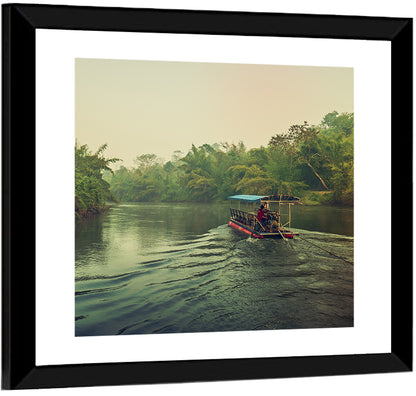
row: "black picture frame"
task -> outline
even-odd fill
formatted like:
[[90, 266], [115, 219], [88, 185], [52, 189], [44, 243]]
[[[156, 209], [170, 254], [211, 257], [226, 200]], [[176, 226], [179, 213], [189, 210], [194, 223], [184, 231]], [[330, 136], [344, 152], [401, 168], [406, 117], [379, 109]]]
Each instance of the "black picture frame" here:
[[[411, 18], [391, 18], [346, 16], [176, 10], [4, 4], [2, 8], [3, 28], [3, 108], [2, 128], [3, 180], [2, 313], [3, 325], [2, 388], [7, 389], [19, 389], [210, 381], [339, 375], [412, 371], [412, 225], [410, 220], [412, 209], [412, 72], [412, 36], [413, 22]], [[392, 205], [393, 224], [401, 236], [392, 238], [391, 277], [391, 353], [344, 355], [172, 361], [121, 363], [109, 363], [39, 366], [35, 362], [35, 241], [36, 237], [35, 198], [35, 128], [36, 88], [35, 83], [36, 29], [54, 29], [139, 32], [152, 32], [224, 35], [298, 37], [362, 40], [383, 40], [391, 43], [392, 155], [392, 203], [399, 197], [407, 203], [407, 217], [397, 213], [397, 205]], [[20, 246], [23, 232], [25, 241], [24, 247]], [[21, 182], [22, 173], [25, 181]]]

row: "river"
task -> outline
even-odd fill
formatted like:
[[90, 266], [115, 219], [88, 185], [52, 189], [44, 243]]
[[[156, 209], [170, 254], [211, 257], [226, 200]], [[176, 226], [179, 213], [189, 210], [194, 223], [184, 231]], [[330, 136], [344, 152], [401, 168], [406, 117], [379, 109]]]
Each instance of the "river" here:
[[76, 222], [75, 255], [75, 335], [82, 336], [250, 330], [346, 327], [353, 327], [353, 208], [294, 206], [292, 210], [292, 229], [301, 234], [290, 241], [269, 239], [261, 240], [248, 237], [228, 227], [229, 206], [224, 204], [122, 203], [112, 207], [105, 213], [86, 220]]

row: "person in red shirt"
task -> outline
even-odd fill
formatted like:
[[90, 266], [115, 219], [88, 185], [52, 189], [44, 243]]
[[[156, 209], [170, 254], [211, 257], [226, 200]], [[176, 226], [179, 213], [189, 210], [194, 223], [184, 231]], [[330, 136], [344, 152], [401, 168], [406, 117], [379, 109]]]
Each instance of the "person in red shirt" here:
[[264, 205], [261, 205], [260, 208], [257, 213], [257, 219], [263, 226], [263, 228], [266, 224], [267, 220], [267, 209], [264, 208]]

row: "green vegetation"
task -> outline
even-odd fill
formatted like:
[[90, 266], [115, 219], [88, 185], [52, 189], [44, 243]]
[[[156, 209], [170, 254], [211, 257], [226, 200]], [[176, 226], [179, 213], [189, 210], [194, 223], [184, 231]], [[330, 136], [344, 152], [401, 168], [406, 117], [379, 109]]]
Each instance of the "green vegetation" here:
[[165, 163], [152, 154], [147, 154], [137, 157], [133, 168], [122, 167], [115, 172], [110, 182], [112, 192], [120, 201], [166, 201], [170, 202], [187, 201], [207, 202], [224, 200], [227, 196], [235, 194], [270, 194], [277, 193], [298, 195], [307, 203], [352, 204], [353, 196], [353, 114], [347, 113], [339, 114], [335, 111], [326, 115], [319, 126], [311, 126], [307, 123], [291, 126], [286, 133], [274, 135], [267, 146], [248, 150], [241, 141], [238, 145], [226, 143], [196, 147], [193, 145], [186, 155], [176, 152], [172, 160]]
[[113, 201], [117, 200], [111, 192], [109, 183], [103, 179], [104, 172], [112, 172], [109, 164], [117, 162], [117, 158], [105, 159], [102, 154], [108, 145], [103, 145], [98, 149], [96, 153], [91, 153], [86, 145], [79, 146], [76, 143], [75, 152], [75, 214], [76, 218], [83, 218], [102, 211], [106, 208], [106, 201]]
[[[137, 157], [133, 168], [121, 167], [113, 173], [108, 165], [118, 159], [105, 159], [101, 155], [106, 146], [102, 146], [95, 154], [89, 153], [86, 146], [76, 147], [76, 212], [82, 216], [85, 211], [89, 212], [101, 209], [106, 201], [115, 198], [121, 201], [168, 202], [204, 202], [221, 201], [234, 194], [292, 194], [300, 197], [305, 204], [336, 204], [353, 205], [353, 153], [354, 117], [352, 113], [339, 114], [335, 111], [326, 115], [318, 126], [312, 126], [305, 122], [300, 125], [293, 125], [285, 132], [272, 136], [267, 147], [261, 147], [248, 150], [242, 142], [235, 144], [224, 143], [197, 147], [193, 145], [186, 155], [176, 151], [171, 161], [164, 162], [154, 154], [146, 154]], [[102, 178], [105, 170], [108, 174], [108, 183]]]

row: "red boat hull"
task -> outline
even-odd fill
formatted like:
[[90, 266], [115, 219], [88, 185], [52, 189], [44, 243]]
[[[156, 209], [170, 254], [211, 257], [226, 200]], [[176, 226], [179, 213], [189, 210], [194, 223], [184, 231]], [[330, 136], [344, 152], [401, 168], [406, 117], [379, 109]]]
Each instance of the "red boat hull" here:
[[261, 233], [253, 232], [247, 227], [233, 220], [230, 220], [228, 224], [231, 227], [237, 230], [255, 238], [261, 239], [266, 238], [282, 238], [283, 234], [283, 237], [289, 239], [293, 239], [294, 234], [292, 232], [288, 232], [276, 233]]
[[242, 226], [230, 220], [228, 224], [231, 227], [248, 235], [253, 237], [261, 239], [263, 236], [256, 234], [258, 233], [253, 232]]

